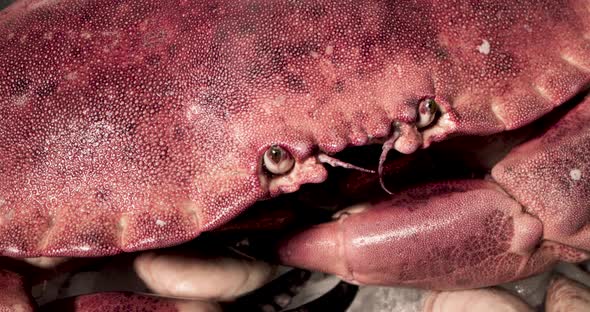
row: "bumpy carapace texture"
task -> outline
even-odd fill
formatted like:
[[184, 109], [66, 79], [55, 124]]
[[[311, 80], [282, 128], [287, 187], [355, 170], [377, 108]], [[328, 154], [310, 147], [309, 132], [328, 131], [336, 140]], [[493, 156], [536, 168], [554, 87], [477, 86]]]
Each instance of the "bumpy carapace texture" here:
[[[318, 150], [333, 153], [351, 145], [365, 145], [371, 138], [388, 137], [393, 122], [413, 124], [420, 99], [434, 98], [444, 111], [435, 125], [422, 133], [411, 127], [401, 137], [406, 152], [453, 134], [487, 134], [523, 126], [560, 104], [588, 84], [590, 74], [590, 6], [588, 1], [384, 1], [245, 1], [118, 1], [26, 0], [15, 3], [0, 13], [0, 228], [0, 254], [18, 256], [59, 255], [101, 255], [177, 244], [224, 223], [261, 198], [295, 190], [303, 183], [320, 182], [326, 178], [325, 168], [312, 157]], [[272, 144], [279, 144], [292, 153], [298, 162], [290, 174], [279, 178], [266, 176], [261, 168], [261, 154]]]

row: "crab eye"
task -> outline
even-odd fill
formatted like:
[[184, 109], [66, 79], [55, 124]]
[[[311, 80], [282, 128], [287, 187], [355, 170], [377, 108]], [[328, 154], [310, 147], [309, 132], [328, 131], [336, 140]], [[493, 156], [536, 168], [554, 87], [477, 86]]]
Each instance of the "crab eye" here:
[[426, 99], [421, 101], [418, 107], [418, 120], [416, 126], [419, 128], [424, 128], [432, 123], [439, 109], [437, 103], [432, 99]]
[[279, 175], [284, 174], [288, 172], [293, 168], [295, 161], [289, 152], [279, 146], [273, 145], [264, 153], [263, 159], [263, 163], [267, 170], [273, 174]]

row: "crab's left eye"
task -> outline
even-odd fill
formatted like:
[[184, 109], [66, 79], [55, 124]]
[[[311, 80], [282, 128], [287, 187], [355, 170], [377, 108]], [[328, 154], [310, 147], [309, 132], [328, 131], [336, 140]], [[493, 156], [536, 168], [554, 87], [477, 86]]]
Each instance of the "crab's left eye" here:
[[281, 147], [280, 146], [272, 145], [264, 154], [263, 159], [263, 163], [267, 170], [273, 174], [279, 175], [284, 174], [288, 172], [294, 167], [295, 161], [291, 154]]
[[439, 109], [437, 103], [432, 99], [424, 99], [419, 103], [418, 110], [418, 120], [416, 126], [419, 128], [424, 128], [432, 123]]

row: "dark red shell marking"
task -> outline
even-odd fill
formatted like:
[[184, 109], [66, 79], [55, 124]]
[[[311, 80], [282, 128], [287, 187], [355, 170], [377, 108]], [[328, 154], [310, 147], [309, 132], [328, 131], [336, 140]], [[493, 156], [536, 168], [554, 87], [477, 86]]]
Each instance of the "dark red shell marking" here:
[[[269, 194], [267, 182], [258, 177], [261, 152], [275, 142], [290, 150], [301, 163], [318, 148], [332, 153], [351, 145], [365, 145], [371, 137], [386, 137], [393, 121], [413, 123], [419, 101], [433, 96], [445, 111], [438, 124], [424, 132], [424, 146], [451, 133], [490, 133], [522, 126], [554, 108], [588, 84], [590, 67], [590, 17], [588, 1], [412, 1], [120, 1], [24, 0], [0, 12], [0, 246], [2, 254], [20, 256], [49, 255], [100, 255], [163, 246], [183, 242], [232, 218], [255, 201]], [[313, 167], [293, 178], [291, 191], [303, 183], [324, 180], [325, 172], [317, 162]]]

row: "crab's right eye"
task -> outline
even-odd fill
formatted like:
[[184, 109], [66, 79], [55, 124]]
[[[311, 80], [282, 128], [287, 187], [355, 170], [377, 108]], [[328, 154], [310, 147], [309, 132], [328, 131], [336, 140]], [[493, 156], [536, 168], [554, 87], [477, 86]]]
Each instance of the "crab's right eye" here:
[[263, 159], [263, 163], [265, 167], [270, 173], [278, 175], [286, 174], [294, 167], [295, 161], [291, 154], [280, 146], [272, 145], [264, 154]]
[[419, 103], [418, 108], [418, 120], [416, 126], [419, 128], [423, 128], [429, 126], [433, 121], [439, 109], [438, 104], [432, 99], [424, 99]]

